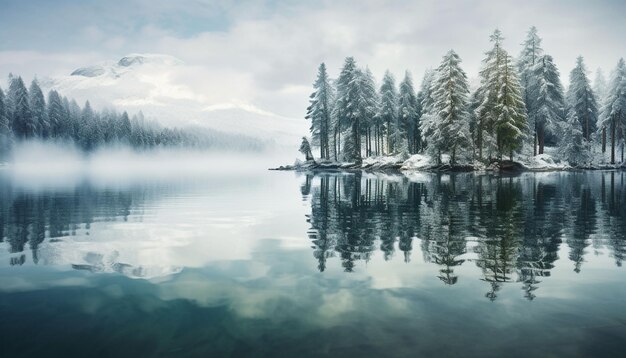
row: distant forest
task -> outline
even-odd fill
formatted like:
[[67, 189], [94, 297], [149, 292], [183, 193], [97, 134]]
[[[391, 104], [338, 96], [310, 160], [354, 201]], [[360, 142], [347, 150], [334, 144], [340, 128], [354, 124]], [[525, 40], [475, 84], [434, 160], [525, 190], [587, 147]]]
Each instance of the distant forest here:
[[[398, 87], [393, 75], [387, 70], [378, 86], [370, 69], [358, 67], [354, 58], [348, 56], [336, 79], [330, 79], [325, 63], [320, 64], [306, 117], [311, 123], [311, 146], [319, 148], [319, 159], [360, 163], [365, 156], [427, 153], [440, 162], [443, 154], [449, 154], [452, 164], [459, 159], [466, 162], [500, 160], [523, 152], [527, 155], [543, 154], [546, 145], [556, 146], [555, 155], [574, 166], [585, 166], [591, 163], [616, 163], [619, 149], [624, 163], [624, 140], [626, 136], [626, 63], [620, 58], [607, 84], [600, 69], [592, 86], [582, 55], [577, 59], [575, 68], [569, 73], [569, 87], [565, 91], [552, 56], [544, 52], [537, 28], [531, 27], [519, 56], [514, 59], [503, 47], [503, 34], [496, 29], [490, 37], [492, 46], [484, 55], [477, 88], [470, 88], [467, 76], [461, 66], [461, 57], [453, 49], [445, 54], [439, 66], [426, 72], [419, 88], [415, 89], [411, 74], [407, 71]], [[305, 137], [302, 148], [310, 146]]]
[[0, 157], [6, 154], [16, 142], [32, 139], [50, 140], [64, 142], [72, 142], [87, 152], [105, 145], [124, 145], [139, 149], [146, 149], [158, 147], [185, 147], [189, 148], [228, 147], [232, 149], [260, 149], [264, 144], [260, 140], [232, 134], [227, 134], [205, 128], [184, 129], [163, 127], [156, 122], [146, 120], [142, 112], [130, 116], [126, 111], [121, 113], [108, 109], [97, 111], [92, 108], [88, 100], [81, 109], [76, 101], [63, 96], [53, 89], [49, 92], [46, 99], [37, 81], [33, 80], [27, 90], [22, 77], [9, 75], [9, 87], [6, 93], [0, 88]]

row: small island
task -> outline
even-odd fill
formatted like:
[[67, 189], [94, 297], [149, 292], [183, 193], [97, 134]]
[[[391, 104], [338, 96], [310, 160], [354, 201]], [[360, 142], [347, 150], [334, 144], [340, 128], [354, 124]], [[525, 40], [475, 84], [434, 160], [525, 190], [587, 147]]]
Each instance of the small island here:
[[415, 90], [410, 72], [406, 71], [398, 87], [391, 72], [386, 71], [379, 87], [368, 67], [360, 68], [353, 57], [346, 58], [337, 78], [331, 79], [324, 63], [320, 64], [305, 118], [310, 121], [310, 137], [303, 137], [300, 149], [305, 161], [298, 160], [292, 165], [283, 165], [273, 170], [392, 171], [539, 171], [623, 168], [626, 121], [626, 63], [620, 58], [608, 84], [600, 71], [592, 86], [582, 57], [577, 58], [575, 68], [570, 72], [567, 91], [561, 83], [560, 74], [551, 56], [543, 51], [537, 29], [531, 26], [518, 58], [513, 58], [502, 46], [503, 35], [497, 28], [490, 37], [492, 47], [487, 51], [474, 89], [462, 67], [460, 57], [453, 49], [444, 55], [438, 67], [426, 71], [419, 88]]

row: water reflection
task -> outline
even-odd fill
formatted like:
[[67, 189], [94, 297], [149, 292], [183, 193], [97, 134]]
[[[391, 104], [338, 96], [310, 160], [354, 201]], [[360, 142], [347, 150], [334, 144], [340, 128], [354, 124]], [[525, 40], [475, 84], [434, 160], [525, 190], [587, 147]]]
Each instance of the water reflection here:
[[[87, 180], [78, 186], [34, 189], [0, 177], [0, 337], [0, 356], [85, 356], [85, 352], [101, 352], [100, 356], [479, 356], [620, 356], [626, 336], [624, 268], [620, 268], [624, 258], [626, 226], [622, 172], [526, 174], [514, 177], [466, 174], [452, 175], [374, 176], [365, 174], [330, 174], [309, 176], [269, 172], [257, 176], [136, 182], [123, 185], [103, 185]], [[42, 325], [64, 329], [36, 329]]]
[[456, 269], [464, 265], [474, 265], [482, 271], [481, 279], [490, 285], [485, 297], [494, 301], [503, 285], [514, 282], [520, 284], [527, 299], [532, 300], [543, 278], [550, 276], [560, 255], [567, 255], [574, 271], [578, 273], [584, 269], [585, 258], [606, 249], [617, 266], [621, 266], [626, 252], [626, 223], [624, 177], [623, 172], [582, 172], [578, 173], [531, 173], [518, 176], [501, 176], [466, 174], [445, 174], [425, 176], [416, 182], [404, 177], [383, 177], [360, 174], [323, 174], [308, 176], [301, 192], [310, 199], [311, 213], [307, 218], [311, 228], [308, 234], [314, 246], [313, 255], [318, 262], [319, 271], [325, 271], [330, 260], [339, 260], [344, 270], [351, 273], [359, 263], [366, 264], [378, 250], [385, 260], [400, 259], [410, 263], [415, 244], [420, 246], [424, 261], [439, 266], [438, 277], [445, 285], [455, 285], [461, 278]]
[[[476, 280], [476, 270], [487, 285], [484, 296], [495, 301], [504, 284], [519, 284], [526, 299], [533, 300], [544, 279], [552, 275], [557, 264], [577, 273], [584, 271], [586, 258], [604, 254], [618, 266], [622, 265], [626, 248], [626, 224], [624, 174], [620, 172], [581, 172], [577, 173], [530, 173], [517, 176], [478, 175], [469, 173], [413, 176], [377, 176], [361, 173], [308, 175], [302, 179], [301, 193], [310, 207], [308, 236], [311, 241], [318, 271], [325, 272], [334, 262], [346, 273], [361, 270], [378, 255], [383, 261], [422, 262], [437, 268], [436, 278], [444, 285], [454, 285], [463, 279]], [[252, 194], [226, 193], [221, 202], [202, 197], [202, 191], [187, 183], [180, 188], [162, 184], [148, 184], [120, 187], [96, 187], [87, 182], [72, 188], [33, 191], [12, 186], [11, 181], [0, 181], [0, 237], [2, 265], [19, 266], [27, 264], [60, 265], [93, 272], [117, 272], [127, 276], [148, 278], [179, 273], [183, 267], [200, 267], [217, 260], [251, 259], [244, 252], [254, 255], [265, 213], [270, 204], [265, 196], [255, 201]], [[289, 223], [265, 227], [269, 237], [279, 237]], [[281, 197], [276, 205], [289, 212], [291, 203]], [[258, 212], [249, 207], [253, 201], [259, 205]], [[244, 232], [236, 230], [247, 226], [253, 230]], [[164, 205], [156, 206], [153, 201], [164, 200]], [[219, 240], [226, 234], [230, 240]]]
[[[156, 266], [145, 263], [126, 263], [121, 256], [135, 255], [137, 248], [146, 243], [125, 241], [124, 234], [128, 233], [128, 226], [143, 220], [144, 201], [152, 200], [158, 189], [150, 186], [110, 188], [96, 187], [86, 182], [71, 188], [39, 190], [34, 191], [18, 187], [13, 187], [11, 181], [0, 181], [0, 196], [2, 200], [0, 204], [0, 242], [5, 249], [0, 250], [0, 258], [7, 259], [10, 266], [19, 266], [27, 264], [60, 265], [68, 265], [77, 270], [85, 270], [93, 272], [116, 272], [132, 277], [152, 277], [180, 271], [178, 267]], [[115, 223], [126, 223], [121, 230], [115, 230]], [[110, 235], [108, 241], [99, 239]], [[164, 193], [168, 189], [163, 187]]]

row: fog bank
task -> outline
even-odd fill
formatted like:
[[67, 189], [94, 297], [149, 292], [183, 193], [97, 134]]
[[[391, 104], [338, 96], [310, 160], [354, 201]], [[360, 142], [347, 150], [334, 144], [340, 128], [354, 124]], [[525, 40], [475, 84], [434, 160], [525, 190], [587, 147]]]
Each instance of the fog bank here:
[[125, 147], [103, 148], [91, 153], [86, 153], [72, 145], [35, 141], [29, 141], [15, 145], [6, 163], [0, 167], [0, 175], [11, 181], [13, 185], [30, 188], [49, 187], [71, 187], [85, 181], [98, 185], [119, 185], [150, 181], [171, 181], [183, 179], [200, 179], [210, 177], [251, 176], [286, 162], [293, 162], [297, 152], [289, 155], [288, 150], [275, 150], [258, 153], [240, 153], [211, 150], [173, 148], [139, 151]]

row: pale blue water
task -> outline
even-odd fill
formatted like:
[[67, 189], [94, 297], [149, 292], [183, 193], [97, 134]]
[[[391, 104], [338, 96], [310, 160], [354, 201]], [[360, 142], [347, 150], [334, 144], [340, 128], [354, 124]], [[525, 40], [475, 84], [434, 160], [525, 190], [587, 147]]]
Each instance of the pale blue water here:
[[0, 356], [134, 356], [138, 357], [187, 356], [508, 356], [622, 356], [626, 348], [626, 271], [622, 266], [626, 251], [626, 196], [623, 172], [528, 173], [513, 177], [469, 174], [422, 174], [411, 177], [352, 174], [299, 175], [291, 172], [262, 172], [233, 176], [224, 175], [182, 179], [137, 178], [116, 182], [85, 179], [66, 185], [35, 185], [18, 180], [6, 169], [0, 176]]

